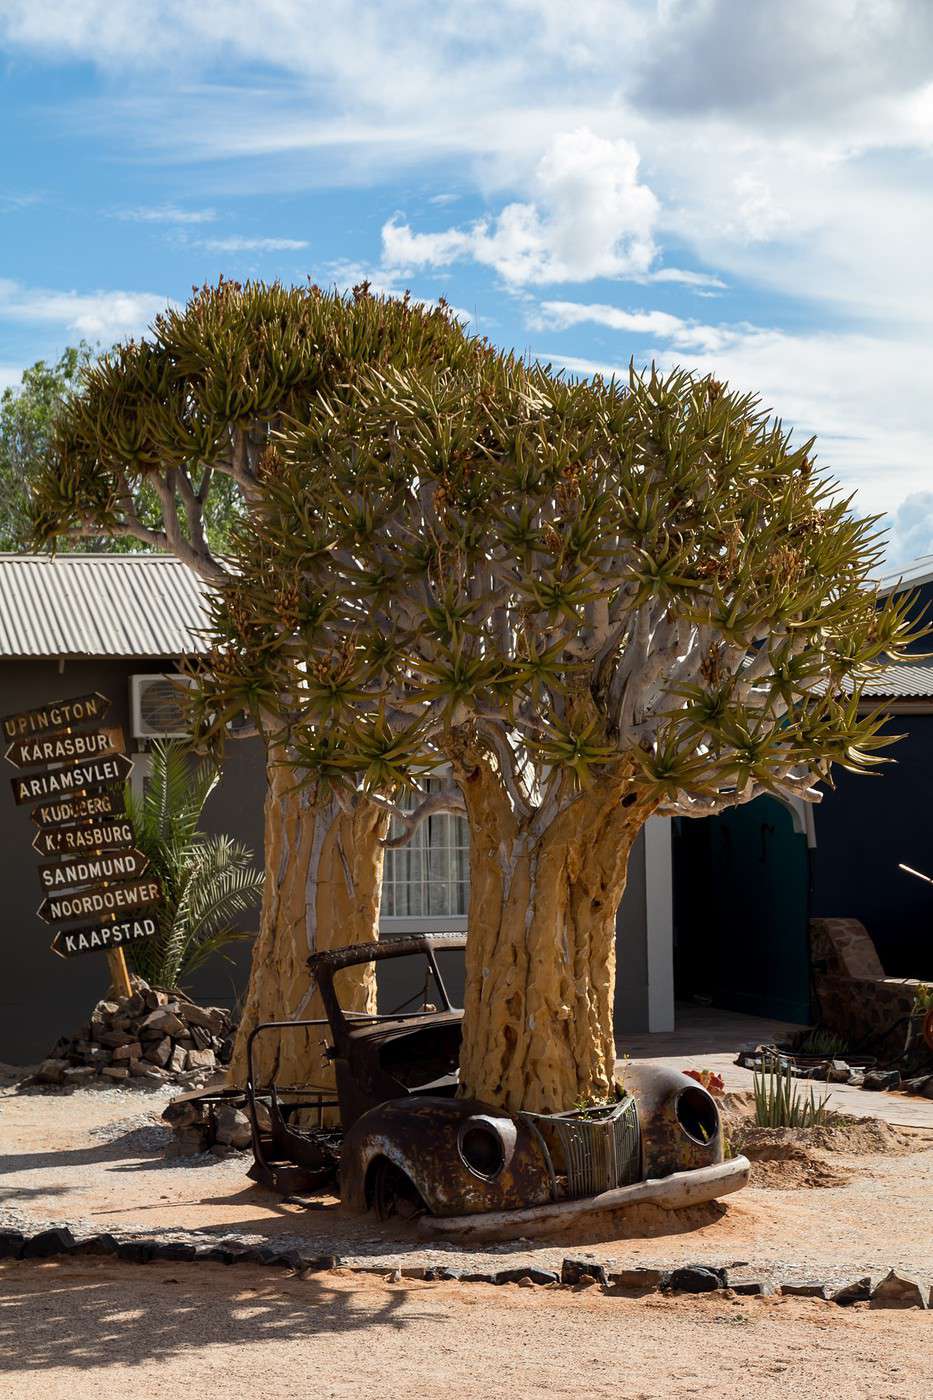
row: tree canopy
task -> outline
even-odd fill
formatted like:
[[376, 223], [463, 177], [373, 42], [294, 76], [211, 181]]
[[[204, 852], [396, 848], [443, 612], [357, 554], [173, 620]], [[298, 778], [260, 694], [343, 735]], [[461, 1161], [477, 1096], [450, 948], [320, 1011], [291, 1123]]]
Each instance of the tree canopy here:
[[258, 468], [271, 436], [291, 418], [300, 422], [308, 406], [341, 392], [363, 365], [406, 366], [437, 361], [455, 363], [460, 355], [479, 352], [442, 305], [428, 311], [405, 300], [374, 298], [363, 284], [348, 297], [311, 286], [223, 282], [197, 290], [184, 307], [168, 309], [155, 319], [148, 337], [116, 346], [84, 369], [79, 392], [70, 395], [55, 420], [50, 449], [35, 480], [30, 513], [34, 540], [39, 544], [100, 534], [175, 554], [208, 581], [223, 582], [228, 572], [224, 562], [230, 526], [251, 509], [258, 497]]
[[236, 539], [236, 580], [219, 601], [209, 704], [220, 717], [246, 706], [287, 723], [301, 768], [336, 783], [364, 781], [374, 790], [399, 785], [467, 740], [489, 754], [518, 811], [552, 816], [588, 786], [623, 768], [632, 787], [667, 812], [701, 815], [764, 793], [807, 797], [835, 762], [863, 772], [878, 762], [880, 716], [860, 713], [861, 687], [877, 667], [900, 654], [908, 635], [906, 599], [881, 604], [870, 581], [882, 555], [874, 518], [860, 519], [813, 463], [813, 442], [797, 444], [752, 396], [686, 372], [633, 374], [629, 381], [574, 382], [500, 356], [459, 366], [358, 371], [346, 396], [310, 405], [301, 423], [288, 423], [264, 461], [255, 524]]
[[0, 549], [13, 551], [26, 550], [31, 542], [30, 489], [47, 461], [56, 415], [67, 395], [77, 387], [82, 369], [91, 356], [91, 348], [83, 342], [78, 346], [66, 348], [55, 364], [40, 360], [23, 371], [20, 385], [6, 387], [0, 395]]

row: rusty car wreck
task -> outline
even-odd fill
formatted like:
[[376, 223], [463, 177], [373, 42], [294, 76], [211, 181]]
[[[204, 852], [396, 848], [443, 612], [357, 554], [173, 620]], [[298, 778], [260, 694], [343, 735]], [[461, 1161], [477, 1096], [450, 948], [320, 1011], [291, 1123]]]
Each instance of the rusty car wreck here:
[[[673, 1209], [716, 1199], [745, 1185], [750, 1167], [744, 1156], [724, 1160], [722, 1130], [716, 1101], [699, 1083], [678, 1071], [651, 1065], [626, 1065], [618, 1102], [559, 1114], [510, 1113], [457, 1095], [462, 1010], [456, 1008], [440, 965], [441, 955], [464, 950], [465, 934], [412, 934], [314, 955], [308, 961], [327, 1015], [326, 1020], [270, 1022], [256, 1027], [250, 1039], [247, 1098], [253, 1136], [253, 1178], [282, 1192], [303, 1193], [338, 1184], [345, 1209], [416, 1220], [429, 1233], [463, 1237], [504, 1229], [553, 1225], [590, 1213], [648, 1201]], [[321, 1086], [255, 1085], [252, 1048], [257, 1036], [318, 1027], [330, 1032], [325, 1056], [334, 1066], [336, 1093]], [[339, 972], [372, 961], [386, 979], [394, 960], [416, 957], [425, 971], [403, 1003], [378, 1014], [348, 1013], [340, 1006]], [[340, 1129], [326, 1126], [339, 1110]]]

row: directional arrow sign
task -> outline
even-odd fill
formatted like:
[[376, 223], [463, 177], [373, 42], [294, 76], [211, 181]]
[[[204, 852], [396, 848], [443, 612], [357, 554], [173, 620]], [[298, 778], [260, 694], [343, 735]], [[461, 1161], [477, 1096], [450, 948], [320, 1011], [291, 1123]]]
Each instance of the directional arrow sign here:
[[119, 815], [125, 812], [125, 801], [122, 787], [92, 792], [85, 796], [68, 797], [40, 804], [30, 814], [31, 819], [41, 828], [47, 829]]
[[74, 930], [59, 930], [50, 946], [52, 951], [65, 959], [86, 953], [125, 946], [130, 943], [153, 936], [157, 928], [155, 919], [150, 916], [141, 916], [123, 922], [85, 927]]
[[67, 894], [50, 894], [42, 902], [37, 910], [38, 916], [48, 923], [66, 922], [91, 916], [105, 917], [110, 915], [113, 922], [125, 911], [159, 902], [161, 889], [157, 881], [150, 879], [116, 884], [103, 884], [98, 887]]
[[124, 781], [132, 769], [132, 762], [124, 755], [116, 754], [109, 757], [97, 758], [26, 777], [17, 777], [11, 780], [15, 802], [20, 805], [55, 796], [83, 794], [89, 790]]
[[0, 722], [3, 735], [7, 740], [49, 733], [82, 724], [103, 722], [110, 708], [110, 700], [98, 692], [59, 701], [28, 711], [6, 716]]
[[131, 847], [135, 839], [135, 834], [131, 823], [124, 819], [109, 820], [105, 819], [51, 830], [38, 830], [32, 843], [34, 849], [43, 856], [86, 854]]
[[124, 746], [122, 729], [115, 728], [81, 732], [64, 731], [40, 737], [29, 737], [15, 740], [7, 747], [5, 758], [16, 767], [23, 769], [92, 758], [115, 752], [123, 752]]
[[148, 867], [148, 857], [136, 848], [125, 850], [77, 856], [58, 862], [43, 864], [38, 867], [40, 885], [44, 891], [59, 891], [116, 880], [131, 879], [141, 876]]

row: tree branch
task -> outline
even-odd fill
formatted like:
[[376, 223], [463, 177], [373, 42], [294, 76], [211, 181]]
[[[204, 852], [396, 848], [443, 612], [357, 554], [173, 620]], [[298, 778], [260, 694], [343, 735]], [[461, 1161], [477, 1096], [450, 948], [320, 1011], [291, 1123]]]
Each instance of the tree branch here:
[[456, 788], [428, 795], [412, 812], [407, 812], [393, 803], [374, 794], [370, 794], [370, 800], [384, 810], [390, 813], [391, 817], [405, 828], [399, 836], [383, 838], [380, 844], [387, 849], [401, 848], [409, 842], [423, 822], [432, 816], [446, 813], [460, 815], [466, 815], [466, 805], [462, 795]]

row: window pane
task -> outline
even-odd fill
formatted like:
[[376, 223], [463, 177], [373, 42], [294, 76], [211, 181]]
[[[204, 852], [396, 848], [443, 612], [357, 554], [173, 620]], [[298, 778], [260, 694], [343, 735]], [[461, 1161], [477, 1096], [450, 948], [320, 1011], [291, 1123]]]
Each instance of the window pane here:
[[[466, 819], [452, 814], [438, 814], [421, 824], [407, 846], [386, 851], [384, 874], [382, 913], [395, 918], [463, 917], [467, 914], [469, 834]], [[444, 790], [446, 785], [443, 779], [434, 778], [427, 781], [428, 792]], [[416, 803], [409, 796], [402, 804], [411, 811]], [[392, 835], [399, 835], [399, 823], [394, 823]]]

